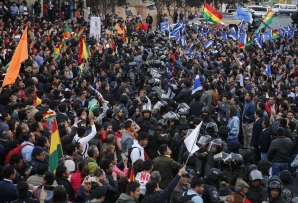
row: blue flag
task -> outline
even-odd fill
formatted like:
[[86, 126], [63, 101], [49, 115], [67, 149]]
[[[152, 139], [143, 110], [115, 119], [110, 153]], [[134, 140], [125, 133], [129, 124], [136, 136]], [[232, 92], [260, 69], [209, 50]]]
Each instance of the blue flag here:
[[204, 25], [206, 26], [201, 29], [201, 33], [203, 36], [207, 36], [210, 30], [209, 29], [208, 25]]
[[222, 32], [222, 40], [226, 40], [227, 38], [227, 33], [223, 31]]
[[184, 46], [188, 45], [187, 44], [186, 35], [184, 35], [184, 37], [182, 39], [181, 45]]
[[247, 42], [247, 34], [245, 30], [241, 33], [241, 34], [239, 42], [243, 44], [244, 46]]
[[192, 54], [193, 44], [194, 43], [192, 43], [189, 48], [187, 52], [184, 53], [187, 55], [188, 55]]
[[186, 32], [185, 31], [184, 23], [181, 28], [181, 33], [182, 35]]
[[207, 49], [213, 44], [213, 40], [209, 40], [204, 46], [205, 49]]
[[181, 37], [180, 32], [177, 32], [176, 39], [176, 44], [179, 44], [180, 38]]
[[233, 26], [230, 30], [229, 37], [230, 37], [234, 40], [237, 40], [238, 38], [237, 34], [238, 36], [237, 32], [236, 32], [234, 27]]
[[247, 22], [252, 23], [253, 19], [251, 14], [250, 12], [246, 12], [241, 8], [238, 6], [237, 9], [237, 18], [240, 20], [245, 20]]
[[256, 44], [259, 48], [262, 48], [262, 40], [260, 34], [261, 33], [257, 33], [257, 35], [256, 35], [254, 40]]
[[266, 64], [266, 70], [265, 70], [267, 75], [270, 77], [272, 76], [271, 69], [271, 68], [270, 64]]
[[169, 28], [169, 23], [167, 22], [164, 22], [160, 23], [160, 31], [165, 32], [163, 31], [169, 30], [170, 26]]
[[179, 30], [177, 30], [175, 31], [170, 32], [169, 37], [170, 39], [173, 38], [177, 37], [179, 31], [180, 34]]
[[182, 26], [183, 25], [179, 22], [173, 27], [173, 31], [175, 31], [179, 30]]
[[272, 30], [270, 30], [266, 32], [263, 34], [263, 40], [264, 42], [267, 41], [271, 40], [273, 35]]
[[192, 93], [193, 94], [196, 92], [200, 90], [202, 90], [202, 85], [201, 84], [200, 77], [201, 76], [197, 75], [196, 76], [193, 88]]
[[286, 29], [282, 27], [280, 29], [279, 27], [279, 32], [280, 36], [284, 38], [286, 33]]

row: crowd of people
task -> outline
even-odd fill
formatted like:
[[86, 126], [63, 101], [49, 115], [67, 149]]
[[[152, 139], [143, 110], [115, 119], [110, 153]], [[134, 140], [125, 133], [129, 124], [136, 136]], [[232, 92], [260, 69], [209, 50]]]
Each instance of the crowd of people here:
[[[0, 88], [0, 202], [27, 203], [86, 203], [139, 203], [160, 202], [177, 203], [235, 203], [252, 202], [297, 203], [292, 186], [298, 170], [298, 145], [297, 140], [298, 120], [298, 81], [297, 36], [289, 40], [281, 38], [264, 42], [262, 49], [255, 45], [245, 48], [238, 48], [238, 42], [230, 38], [222, 40], [222, 32], [230, 32], [228, 27], [219, 28], [202, 24], [198, 26], [185, 23], [181, 39], [169, 39], [167, 33], [152, 30], [152, 15], [142, 16], [138, 13], [123, 19], [116, 15], [101, 15], [101, 37], [97, 41], [90, 33], [90, 17], [84, 20], [80, 2], [62, 1], [61, 12], [56, 12], [57, 6], [52, 0], [44, 1], [43, 9], [38, 0], [33, 5], [34, 12], [30, 12], [26, 2], [0, 2], [0, 82], [1, 86], [10, 62], [24, 29], [28, 26], [28, 44], [29, 58], [20, 65], [20, 73], [15, 83]], [[56, 121], [58, 127], [63, 155], [55, 171], [51, 171], [51, 137]], [[196, 145], [200, 148], [194, 153], [189, 153], [184, 141], [198, 125], [201, 125]], [[80, 39], [83, 35], [90, 53], [81, 61]], [[65, 19], [72, 31], [67, 39], [64, 33]], [[144, 20], [148, 25], [149, 30], [145, 32], [140, 24]], [[272, 76], [265, 69], [269, 63]], [[212, 38], [211, 46], [203, 46]], [[115, 23], [124, 31], [114, 29]], [[185, 18], [181, 11], [178, 18]], [[72, 12], [75, 7], [77, 12]]]

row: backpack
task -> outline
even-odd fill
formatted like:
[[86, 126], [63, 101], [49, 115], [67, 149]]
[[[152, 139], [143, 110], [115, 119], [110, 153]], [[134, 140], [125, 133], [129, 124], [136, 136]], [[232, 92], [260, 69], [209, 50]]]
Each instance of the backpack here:
[[218, 105], [217, 104], [217, 101], [220, 101], [220, 96], [217, 92], [212, 90], [212, 92], [210, 89], [210, 92], [212, 96], [212, 100], [211, 104], [214, 106]]
[[9, 152], [5, 158], [5, 164], [9, 164], [10, 162], [10, 157], [13, 155], [17, 154], [21, 156], [22, 156], [21, 149], [22, 151], [22, 147], [23, 148], [30, 145], [31, 144], [25, 144], [22, 146], [18, 144], [17, 143], [17, 147], [13, 149]]
[[180, 203], [193, 203], [193, 201], [191, 199], [196, 196], [199, 196], [196, 194], [188, 195], [187, 192], [188, 191], [184, 192], [180, 200]]
[[97, 163], [96, 162], [96, 161], [88, 159], [88, 157], [84, 159], [80, 162], [82, 162], [84, 166], [88, 166], [88, 163], [93, 162]]
[[139, 154], [141, 157], [141, 150], [137, 147], [132, 147], [128, 149], [128, 166], [132, 165], [131, 154], [133, 149], [135, 148], [139, 149]]
[[[58, 167], [63, 166], [65, 166], [65, 161], [68, 160], [73, 160], [68, 156], [64, 156], [64, 160], [62, 157], [58, 162]], [[77, 168], [75, 163], [75, 165], [75, 171]]]

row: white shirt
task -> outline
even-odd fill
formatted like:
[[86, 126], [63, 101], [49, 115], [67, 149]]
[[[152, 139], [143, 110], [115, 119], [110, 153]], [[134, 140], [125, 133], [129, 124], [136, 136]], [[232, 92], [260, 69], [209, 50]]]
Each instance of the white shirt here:
[[83, 158], [85, 158], [89, 155], [87, 155], [87, 151], [89, 147], [89, 143], [88, 142], [95, 136], [97, 132], [94, 123], [92, 126], [92, 130], [90, 134], [85, 137], [80, 138], [78, 135], [79, 134], [76, 134], [73, 140], [73, 142], [80, 142], [82, 144], [83, 148], [83, 154], [82, 152]]
[[138, 142], [134, 142], [134, 145], [133, 143], [132, 148], [135, 147], [131, 152], [131, 155], [130, 155], [132, 163], [133, 164], [136, 160], [141, 159], [144, 161], [145, 161], [144, 156], [144, 148], [141, 146], [140, 146]]
[[146, 183], [150, 181], [150, 174], [143, 171], [143, 172], [136, 173], [138, 174], [136, 175], [135, 179], [138, 183], [139, 181], [140, 187], [140, 193], [145, 196], [146, 188]]

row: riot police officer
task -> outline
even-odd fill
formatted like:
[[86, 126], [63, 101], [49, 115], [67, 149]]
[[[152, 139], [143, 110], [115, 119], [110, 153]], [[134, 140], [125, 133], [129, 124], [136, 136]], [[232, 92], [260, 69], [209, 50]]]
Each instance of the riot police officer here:
[[262, 160], [258, 162], [257, 168], [260, 172], [261, 171], [263, 178], [261, 182], [261, 185], [266, 188], [268, 187], [268, 183], [270, 174], [269, 175], [270, 169], [272, 166], [271, 162], [270, 162], [266, 160]]
[[231, 171], [227, 181], [229, 182], [225, 183], [227, 182], [223, 182], [221, 183], [230, 186], [233, 191], [235, 191], [235, 185], [237, 181], [237, 180], [241, 180], [246, 181], [246, 172], [244, 164], [243, 157], [239, 154], [231, 154], [231, 161], [230, 163]]
[[209, 135], [203, 135], [205, 136], [201, 136], [197, 143], [199, 150], [198, 149], [197, 154], [198, 162], [199, 162], [201, 167], [198, 170], [198, 172], [199, 174], [201, 178], [203, 173], [204, 174], [207, 158], [209, 151], [208, 153], [208, 148], [211, 140], [211, 136]]
[[282, 197], [282, 184], [278, 176], [273, 176], [273, 177], [269, 179], [268, 184], [268, 202], [271, 203], [286, 203], [286, 202]]
[[172, 157], [175, 161], [178, 161], [179, 157], [180, 149], [183, 143], [184, 143], [184, 139], [186, 138], [187, 131], [189, 128], [188, 124], [183, 122], [181, 122], [179, 126], [179, 133], [176, 133], [173, 138], [172, 141], [171, 145]]
[[157, 126], [154, 126], [152, 125], [148, 133], [148, 142], [147, 146], [148, 152], [148, 157], [149, 155], [150, 159], [154, 159], [154, 158], [159, 156], [158, 151], [158, 146], [165, 144], [169, 145], [171, 141], [171, 137], [167, 134], [166, 129], [167, 131], [167, 124], [164, 119], [162, 119], [157, 122]]
[[208, 149], [209, 153], [207, 156], [206, 164], [205, 168], [204, 177], [206, 177], [211, 168], [215, 168], [219, 169], [220, 167], [220, 160], [216, 160], [215, 161], [214, 156], [222, 152], [223, 147], [222, 145], [222, 141], [219, 139], [213, 139], [209, 145]]
[[[206, 134], [205, 132], [207, 124], [211, 122], [216, 123], [213, 120], [210, 115], [210, 111], [208, 107], [206, 106], [205, 105], [202, 109], [201, 113], [201, 117], [199, 118], [201, 118], [203, 122], [201, 128], [200, 134], [202, 135]], [[204, 134], [201, 134], [202, 133]]]
[[154, 119], [151, 115], [151, 109], [147, 108], [146, 108], [145, 104], [142, 108], [142, 117], [141, 117], [137, 119], [137, 123], [141, 129], [140, 130], [139, 132], [143, 132], [148, 133], [149, 130], [152, 125], [155, 126], [156, 126], [156, 122], [155, 117]]
[[202, 197], [204, 203], [220, 203], [219, 189], [219, 185], [221, 178], [222, 174], [220, 170], [215, 168], [211, 168], [210, 171], [204, 180], [205, 184], [204, 185], [204, 191]]
[[265, 189], [262, 185], [261, 187], [261, 181], [263, 178], [262, 174], [261, 172], [257, 170], [254, 170], [250, 172], [249, 177], [249, 188], [247, 193], [246, 196], [251, 202], [252, 203], [261, 203], [267, 199], [268, 195], [266, 188]]

